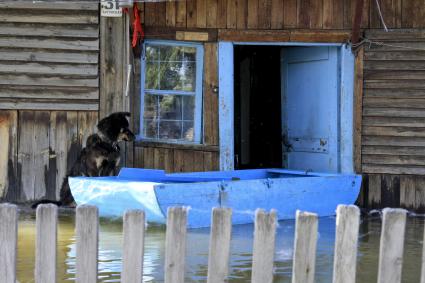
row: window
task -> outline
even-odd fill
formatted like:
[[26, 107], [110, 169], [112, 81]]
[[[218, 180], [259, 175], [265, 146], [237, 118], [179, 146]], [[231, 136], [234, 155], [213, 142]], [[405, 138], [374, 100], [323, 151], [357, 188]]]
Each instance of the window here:
[[142, 62], [141, 133], [143, 139], [169, 142], [192, 143], [200, 143], [201, 139], [202, 84], [203, 52], [203, 46], [199, 44], [157, 41], [145, 41]]

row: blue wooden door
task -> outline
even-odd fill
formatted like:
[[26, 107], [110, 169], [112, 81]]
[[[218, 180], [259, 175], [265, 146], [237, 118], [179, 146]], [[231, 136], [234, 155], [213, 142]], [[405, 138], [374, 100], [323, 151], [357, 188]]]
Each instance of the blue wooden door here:
[[339, 64], [337, 47], [325, 47], [291, 47], [282, 49], [281, 57], [282, 75], [282, 129], [283, 159], [289, 169], [310, 170], [320, 172], [340, 172], [339, 147]]

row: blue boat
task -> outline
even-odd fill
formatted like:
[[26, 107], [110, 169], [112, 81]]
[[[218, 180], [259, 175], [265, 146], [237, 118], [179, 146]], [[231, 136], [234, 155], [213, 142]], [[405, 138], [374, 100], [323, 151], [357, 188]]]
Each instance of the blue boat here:
[[118, 176], [110, 177], [73, 177], [68, 179], [72, 193], [78, 205], [85, 204], [96, 205], [99, 209], [99, 215], [105, 217], [121, 217], [126, 210], [133, 209], [144, 209], [148, 222], [166, 224], [167, 207], [180, 206], [189, 207], [188, 220], [188, 228], [194, 228], [207, 227], [211, 225], [211, 210], [215, 207], [227, 207], [232, 208], [232, 224], [238, 224], [253, 223], [255, 210], [259, 208], [267, 210], [276, 209], [279, 220], [294, 218], [296, 210], [303, 210], [317, 213], [319, 217], [334, 215], [338, 204], [353, 204], [356, 200], [360, 190], [362, 176], [353, 174], [335, 174], [308, 172], [280, 169], [258, 169], [244, 170], [176, 173], [168, 174], [162, 170], [127, 168], [122, 168]]

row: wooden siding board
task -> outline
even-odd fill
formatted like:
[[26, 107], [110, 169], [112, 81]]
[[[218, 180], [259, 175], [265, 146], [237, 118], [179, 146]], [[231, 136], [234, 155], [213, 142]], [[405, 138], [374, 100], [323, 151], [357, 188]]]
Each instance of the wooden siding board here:
[[156, 13], [157, 3], [151, 2], [147, 2], [145, 3], [144, 4], [144, 8], [145, 6], [144, 13], [145, 25], [148, 26], [153, 26], [157, 25], [156, 20]]
[[258, 29], [259, 27], [259, 0], [250, 0], [248, 1], [247, 12], [247, 28], [250, 29]]
[[227, 0], [227, 12], [226, 10], [227, 18], [227, 28], [230, 29], [235, 29], [237, 26], [237, 9], [238, 11], [237, 4], [237, 0]]
[[237, 0], [237, 20], [236, 25], [237, 29], [245, 29], [247, 28], [248, 14], [248, 0]]
[[[196, 0], [196, 27], [200, 28], [204, 28], [207, 27], [207, 21], [211, 21], [210, 20], [209, 17], [212, 16], [216, 19], [217, 15], [212, 15], [211, 11], [210, 10], [210, 4], [216, 4], [216, 1], [206, 0]], [[212, 28], [214, 25], [210, 22]], [[215, 3], [210, 3], [210, 2], [214, 2]], [[207, 15], [208, 12], [208, 17]]]
[[67, 112], [66, 119], [66, 125], [67, 133], [66, 142], [67, 144], [66, 171], [69, 172], [76, 160], [82, 148], [79, 142], [78, 131], [78, 114], [75, 110], [71, 112]]
[[227, 25], [227, 15], [226, 17], [227, 12], [226, 7], [227, 9], [227, 0], [217, 0], [217, 28], [225, 28]]
[[386, 174], [382, 176], [381, 183], [381, 207], [399, 207], [400, 205], [400, 179], [398, 175], [388, 175]]
[[368, 206], [373, 208], [374, 207], [378, 207], [381, 202], [381, 175], [379, 174], [369, 174], [368, 177]]
[[284, 28], [293, 28], [297, 27], [297, 0], [285, 0], [284, 3]]
[[7, 23], [27, 23], [66, 24], [99, 24], [99, 19], [97, 11], [78, 11], [78, 13], [70, 13], [69, 11], [65, 11], [57, 10], [59, 11], [45, 10], [29, 10], [25, 12], [24, 17], [21, 9], [0, 9], [0, 22]]
[[400, 204], [401, 206], [406, 208], [413, 209], [415, 206], [415, 198], [416, 184], [416, 180], [415, 176], [411, 176], [404, 175], [400, 176]]
[[310, 12], [310, 28], [315, 29], [322, 29], [323, 27], [323, 0], [313, 0], [315, 1], [311, 1]]
[[208, 145], [218, 145], [218, 94], [213, 91], [218, 85], [218, 80], [217, 73], [218, 75], [217, 56], [217, 44], [213, 43], [205, 44], [205, 53], [204, 86], [204, 108], [203, 112], [204, 118], [204, 143]]
[[187, 23], [186, 19], [187, 9], [186, 0], [181, 0], [183, 1], [178, 1], [176, 4], [176, 27], [186, 27]]
[[310, 27], [310, 23], [311, 19], [310, 18], [310, 14], [311, 10], [310, 9], [311, 5], [311, 1], [315, 1], [313, 0], [297, 0], [297, 28], [306, 29]]
[[415, 195], [415, 207], [414, 205], [415, 210], [421, 213], [425, 212], [425, 180], [424, 176], [419, 176], [416, 178]]
[[83, 52], [63, 50], [64, 51], [55, 51], [32, 49], [28, 49], [24, 48], [22, 49], [0, 48], [0, 55], [3, 61], [11, 61], [28, 62], [35, 63], [39, 62], [54, 63], [70, 63], [93, 64], [98, 64], [98, 51]]
[[204, 0], [204, 2], [206, 1], [207, 3], [205, 9], [206, 9], [206, 13], [204, 15], [206, 14], [206, 27], [210, 28], [214, 28], [217, 27], [219, 19], [217, 18], [219, 17], [218, 12], [218, 4], [216, 0]]
[[[67, 128], [67, 113], [62, 111], [52, 111], [50, 119], [51, 119], [50, 124], [50, 138], [51, 158], [52, 162], [56, 165], [55, 168], [48, 168], [50, 169], [51, 179], [53, 175], [54, 177], [55, 192], [54, 196], [49, 196], [49, 198], [54, 199], [59, 199], [60, 195], [60, 189], [67, 172], [67, 148], [68, 144], [67, 139], [68, 135]], [[56, 172], [51, 172], [55, 169]], [[53, 180], [50, 184], [53, 185]]]
[[259, 0], [258, 3], [258, 28], [263, 29], [270, 29], [271, 27], [271, 0]]
[[18, 124], [18, 115], [17, 111], [0, 111], [0, 135], [3, 140], [3, 145], [0, 149], [0, 200], [13, 201], [18, 201], [19, 195], [18, 169], [17, 148], [18, 138], [17, 134]]
[[[5, 1], [0, 3], [0, 8], [7, 10], [7, 9], [38, 10], [74, 10], [78, 11], [85, 10], [98, 11], [99, 8], [98, 3], [80, 2], [56, 2], [53, 6], [51, 3], [43, 2], [39, 2], [17, 1]], [[73, 11], [68, 11], [71, 12]]]
[[18, 147], [18, 161], [20, 169], [18, 173], [18, 177], [20, 181], [20, 188], [21, 194], [18, 198], [22, 201], [34, 200], [34, 188], [33, 186], [35, 177], [34, 174], [34, 152], [33, 148], [34, 132], [34, 111], [20, 111], [19, 118], [19, 129], [18, 138], [19, 142]]
[[187, 22], [187, 26], [188, 28], [192, 28], [197, 27], [197, 19], [198, 21], [197, 14], [197, 0], [186, 0], [187, 10], [187, 17], [186, 15]]
[[171, 27], [175, 27], [176, 25], [176, 2], [172, 1], [167, 1], [166, 4], [166, 26]]
[[284, 25], [284, 1], [278, 0], [272, 0], [271, 5], [271, 29], [283, 29]]
[[31, 23], [0, 23], [0, 35], [5, 36], [28, 36], [53, 37], [53, 36], [78, 39], [98, 39], [99, 29], [98, 25], [63, 25]]
[[353, 134], [354, 142], [354, 162], [355, 172], [361, 173], [361, 148], [362, 122], [362, 118], [363, 96], [363, 84], [364, 50], [362, 47], [358, 52], [355, 61], [354, 96], [354, 136]]

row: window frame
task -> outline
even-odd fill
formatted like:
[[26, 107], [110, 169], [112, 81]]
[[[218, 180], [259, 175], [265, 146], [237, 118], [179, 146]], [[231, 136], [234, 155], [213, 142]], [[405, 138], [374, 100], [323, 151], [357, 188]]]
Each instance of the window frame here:
[[[162, 40], [145, 40], [143, 44], [143, 48], [141, 56], [141, 77], [140, 106], [140, 125], [139, 140], [144, 141], [164, 143], [175, 144], [202, 144], [202, 122], [203, 100], [203, 74], [204, 52], [204, 48], [203, 43]], [[145, 71], [146, 67], [146, 59], [145, 55], [146, 45], [169, 46], [175, 46], [192, 47], [196, 48], [196, 59], [195, 88], [195, 92], [172, 90], [145, 90], [145, 81], [146, 75]], [[193, 133], [193, 141], [191, 141], [180, 139], [171, 139], [151, 138], [144, 136], [144, 102], [146, 93], [149, 93], [153, 95], [162, 95], [195, 96], [194, 122]]]

